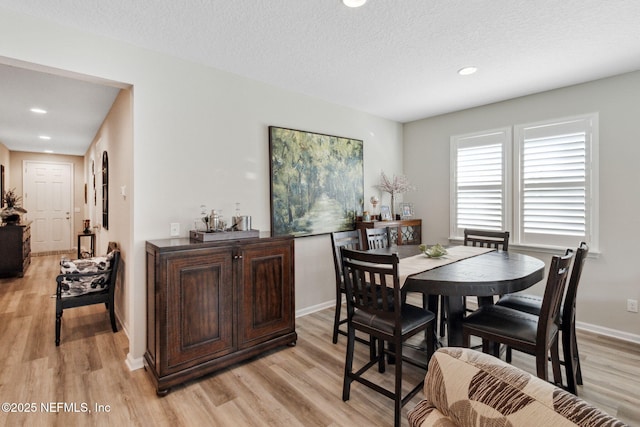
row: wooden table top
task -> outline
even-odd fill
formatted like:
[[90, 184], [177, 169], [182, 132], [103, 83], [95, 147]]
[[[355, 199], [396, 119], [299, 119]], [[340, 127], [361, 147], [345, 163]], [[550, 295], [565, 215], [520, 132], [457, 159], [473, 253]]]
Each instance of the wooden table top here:
[[408, 277], [405, 283], [406, 291], [413, 291], [436, 295], [477, 296], [488, 296], [505, 294], [520, 291], [527, 288], [544, 279], [545, 266], [543, 261], [531, 256], [512, 252], [494, 251], [468, 258]]

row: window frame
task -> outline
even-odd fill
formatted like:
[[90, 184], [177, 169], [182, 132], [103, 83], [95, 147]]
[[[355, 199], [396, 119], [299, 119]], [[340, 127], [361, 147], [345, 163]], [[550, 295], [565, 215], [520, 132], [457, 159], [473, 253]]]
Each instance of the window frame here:
[[[503, 145], [503, 186], [505, 193], [503, 199], [504, 230], [508, 230], [512, 233], [510, 247], [554, 251], [577, 245], [581, 239], [588, 242], [594, 253], [598, 250], [599, 201], [598, 196], [599, 170], [599, 113], [588, 113], [578, 115], [549, 119], [535, 122], [515, 124], [510, 126], [464, 134], [450, 136], [450, 164], [451, 168], [450, 191], [450, 240], [461, 240], [463, 236], [463, 229], [458, 227], [457, 188], [457, 172], [458, 151], [464, 141], [504, 131], [506, 136]], [[523, 205], [523, 181], [521, 177], [523, 169], [524, 130], [538, 127], [551, 126], [571, 122], [582, 121], [586, 122], [585, 137], [585, 236], [581, 237], [564, 236], [550, 239], [527, 239], [524, 230]]]
[[[457, 164], [458, 150], [461, 144], [478, 146], [495, 144], [495, 142], [483, 144], [478, 140], [485, 137], [492, 137], [498, 134], [503, 134], [505, 138], [501, 141], [502, 147], [502, 162], [504, 170], [502, 176], [502, 220], [504, 229], [510, 229], [512, 225], [512, 185], [511, 180], [506, 178], [511, 175], [511, 163], [509, 159], [512, 157], [512, 128], [509, 126], [461, 135], [452, 136], [450, 140], [451, 177], [450, 184], [450, 212], [452, 213], [450, 223], [450, 230], [451, 236], [462, 237], [464, 229], [458, 227], [458, 199], [457, 195], [458, 179], [458, 171]], [[474, 140], [478, 141], [474, 143], [469, 141]]]

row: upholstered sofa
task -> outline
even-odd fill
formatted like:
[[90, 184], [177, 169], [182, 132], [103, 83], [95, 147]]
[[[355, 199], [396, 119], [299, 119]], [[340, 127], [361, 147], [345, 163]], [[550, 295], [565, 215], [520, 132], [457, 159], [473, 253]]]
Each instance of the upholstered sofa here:
[[430, 361], [424, 385], [424, 399], [408, 413], [409, 424], [413, 427], [436, 426], [440, 427], [459, 426], [530, 426], [534, 427], [547, 426], [559, 427], [568, 426], [626, 426], [622, 422], [589, 404], [580, 398], [492, 356], [471, 349], [450, 347], [438, 349]]

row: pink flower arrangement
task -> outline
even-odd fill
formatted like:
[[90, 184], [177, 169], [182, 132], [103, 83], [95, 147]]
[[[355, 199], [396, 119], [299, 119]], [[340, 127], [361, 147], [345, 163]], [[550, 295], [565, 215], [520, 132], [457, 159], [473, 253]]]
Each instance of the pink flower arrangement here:
[[393, 175], [391, 180], [384, 172], [381, 172], [380, 182], [377, 186], [377, 188], [385, 192], [390, 193], [393, 198], [397, 194], [406, 193], [404, 192], [415, 190], [415, 186], [411, 185], [407, 177], [403, 175]]

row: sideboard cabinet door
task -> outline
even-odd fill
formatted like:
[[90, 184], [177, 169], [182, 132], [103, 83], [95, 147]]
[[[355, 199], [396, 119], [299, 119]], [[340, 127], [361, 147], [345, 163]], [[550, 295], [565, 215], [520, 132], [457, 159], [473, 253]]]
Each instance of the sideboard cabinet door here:
[[274, 337], [294, 330], [294, 302], [293, 239], [273, 244], [253, 244], [242, 247], [242, 270], [239, 276], [238, 344], [240, 348], [249, 347]]
[[233, 319], [232, 257], [228, 249], [210, 249], [194, 251], [187, 256], [167, 256], [167, 320], [167, 354], [166, 368], [170, 372], [224, 355], [233, 351], [233, 335], [232, 331]]

